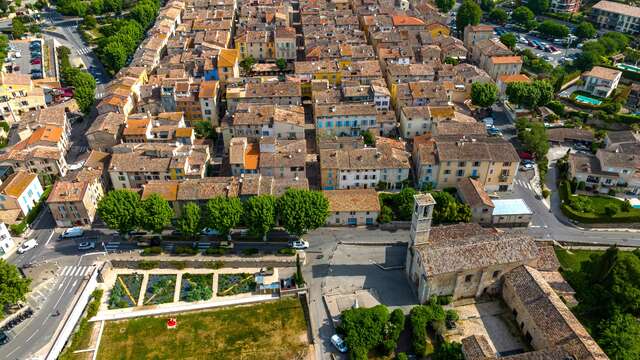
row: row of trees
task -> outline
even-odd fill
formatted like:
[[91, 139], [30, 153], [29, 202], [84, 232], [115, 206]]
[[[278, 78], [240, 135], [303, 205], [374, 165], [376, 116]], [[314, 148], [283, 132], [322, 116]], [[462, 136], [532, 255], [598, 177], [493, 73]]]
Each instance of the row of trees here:
[[109, 25], [103, 26], [100, 30], [104, 37], [98, 41], [99, 56], [106, 69], [112, 73], [115, 73], [123, 67], [134, 53], [144, 36], [144, 31], [152, 25], [160, 9], [160, 2], [156, 0], [141, 0], [131, 9], [127, 19], [120, 19], [112, 21]]
[[589, 70], [594, 66], [607, 63], [606, 57], [619, 53], [625, 50], [629, 44], [630, 39], [627, 35], [617, 32], [608, 32], [596, 40], [586, 42], [583, 46], [582, 51], [573, 63], [578, 68], [583, 71]]
[[31, 279], [22, 277], [19, 271], [15, 265], [9, 263], [2, 259], [0, 259], [0, 319], [6, 306], [14, 304], [20, 301], [25, 301], [25, 296], [28, 292]]
[[612, 360], [640, 359], [640, 323], [638, 319], [640, 315], [640, 251], [636, 250], [632, 252], [621, 252], [615, 246], [600, 254], [593, 254], [588, 261], [582, 263], [580, 269], [567, 270], [563, 273], [576, 292], [580, 304], [573, 310], [581, 321], [590, 331], [598, 343]]
[[79, 0], [56, 0], [57, 11], [64, 15], [71, 16], [78, 16], [83, 17], [88, 14], [99, 15], [114, 12], [118, 13], [123, 10], [124, 0], [93, 0], [89, 1]]
[[554, 87], [548, 80], [536, 80], [530, 83], [520, 82], [509, 83], [506, 89], [506, 94], [508, 98], [509, 102], [522, 106], [528, 109], [534, 109], [541, 106], [544, 106], [554, 99]]
[[57, 48], [62, 82], [66, 86], [70, 86], [74, 88], [74, 96], [82, 112], [88, 113], [95, 99], [96, 82], [92, 75], [85, 71], [72, 66], [69, 60], [70, 50], [63, 46]]
[[[231, 230], [242, 224], [248, 227], [252, 235], [264, 237], [279, 223], [290, 233], [299, 236], [324, 224], [328, 215], [328, 201], [321, 192], [291, 189], [278, 198], [270, 195], [253, 196], [243, 203], [239, 198], [215, 197], [202, 206], [195, 203], [188, 203], [183, 206], [180, 216], [176, 220], [176, 228], [186, 236], [195, 237], [206, 227], [214, 229], [223, 235], [229, 235]], [[128, 190], [115, 190], [106, 194], [99, 202], [97, 212], [108, 227], [124, 234], [136, 229], [142, 229], [155, 233], [160, 233], [171, 224], [174, 214], [170, 204], [156, 193], [143, 200], [136, 192]]]

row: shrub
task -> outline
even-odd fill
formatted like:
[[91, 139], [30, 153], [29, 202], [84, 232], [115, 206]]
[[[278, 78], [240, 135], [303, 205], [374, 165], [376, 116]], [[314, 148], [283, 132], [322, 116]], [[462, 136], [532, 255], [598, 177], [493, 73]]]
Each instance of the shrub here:
[[162, 253], [162, 248], [160, 247], [147, 247], [149, 248], [145, 248], [141, 253], [142, 256], [147, 256], [158, 255]]
[[278, 250], [278, 254], [287, 256], [291, 256], [296, 255], [296, 250], [292, 248], [283, 248]]
[[258, 249], [252, 248], [246, 248], [248, 249], [244, 249], [241, 251], [242, 255], [247, 256], [252, 256], [258, 254]]
[[557, 100], [553, 100], [548, 103], [547, 104], [546, 106], [559, 116], [563, 116], [565, 113], [565, 105]]
[[91, 297], [92, 295], [92, 300], [89, 304], [87, 308], [87, 318], [91, 318], [93, 317], [98, 313], [102, 296], [103, 294], [103, 290], [99, 289], [97, 289], [92, 292]]
[[586, 183], [583, 181], [579, 181], [577, 185], [577, 189], [582, 191], [585, 190], [586, 186]]
[[580, 196], [570, 199], [570, 207], [579, 212], [586, 213], [592, 212], [593, 210], [592, 206], [591, 201], [588, 197]]
[[174, 253], [177, 255], [196, 255], [198, 252], [198, 250], [188, 246], [179, 246], [175, 248]]
[[182, 270], [182, 269], [186, 268], [186, 262], [184, 261], [171, 261], [170, 264], [171, 267], [178, 270]]
[[159, 266], [159, 261], [149, 261], [143, 260], [145, 261], [140, 261], [138, 264], [138, 268], [144, 270], [148, 270], [156, 268]]
[[618, 210], [618, 207], [614, 205], [607, 205], [604, 207], [604, 211], [607, 216], [612, 217], [617, 214]]
[[560, 196], [563, 201], [569, 201], [570, 199], [571, 194], [569, 185], [568, 181], [564, 180], [560, 182], [560, 187], [559, 185], [560, 191]]
[[610, 189], [608, 192], [609, 197], [610, 196], [614, 196], [616, 195], [616, 191], [614, 189]]
[[211, 248], [207, 248], [204, 253], [207, 255], [225, 255], [228, 251], [228, 249], [226, 248], [212, 247]]
[[225, 265], [224, 264], [223, 262], [218, 260], [219, 261], [211, 261], [206, 263], [206, 267], [212, 269], [216, 270], [221, 268]]
[[621, 210], [624, 212], [628, 212], [631, 211], [632, 207], [632, 206], [629, 200], [627, 199], [625, 199], [621, 206]]
[[453, 328], [455, 323], [455, 322], [459, 320], [459, 316], [457, 312], [454, 310], [450, 309], [445, 311], [445, 322], [447, 327], [449, 328]]
[[21, 235], [26, 231], [27, 227], [27, 223], [25, 222], [21, 222], [19, 223], [10, 225], [9, 228], [13, 235], [17, 236]]
[[450, 304], [452, 300], [452, 296], [448, 295], [437, 296], [437, 303], [441, 305], [446, 305]]
[[408, 360], [408, 356], [403, 352], [401, 352], [396, 355], [396, 360]]
[[550, 194], [550, 190], [545, 188], [545, 189], [542, 190], [542, 195], [544, 199], [549, 198]]

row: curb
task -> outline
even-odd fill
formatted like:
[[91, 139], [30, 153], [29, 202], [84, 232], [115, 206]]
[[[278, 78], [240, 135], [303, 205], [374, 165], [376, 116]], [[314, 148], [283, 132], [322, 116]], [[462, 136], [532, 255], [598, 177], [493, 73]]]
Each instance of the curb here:
[[338, 241], [338, 244], [342, 245], [346, 245], [367, 246], [405, 246], [409, 243], [407, 242], [402, 241], [388, 242], [364, 242]]

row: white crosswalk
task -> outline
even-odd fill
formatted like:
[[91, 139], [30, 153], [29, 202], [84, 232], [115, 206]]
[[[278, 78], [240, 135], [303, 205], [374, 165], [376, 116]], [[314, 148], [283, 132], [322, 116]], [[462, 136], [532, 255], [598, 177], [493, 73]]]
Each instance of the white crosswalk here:
[[58, 273], [62, 276], [67, 277], [82, 277], [90, 274], [93, 268], [93, 266], [66, 266]]
[[101, 99], [106, 95], [102, 92], [96, 92], [95, 94], [95, 98], [97, 99]]
[[92, 52], [92, 49], [88, 47], [86, 47], [84, 48], [76, 49], [76, 53], [79, 55], [84, 55], [89, 53]]
[[525, 181], [517, 179], [514, 180], [514, 181], [516, 185], [518, 185], [522, 187], [531, 190], [529, 191], [534, 191], [534, 189], [530, 182]]

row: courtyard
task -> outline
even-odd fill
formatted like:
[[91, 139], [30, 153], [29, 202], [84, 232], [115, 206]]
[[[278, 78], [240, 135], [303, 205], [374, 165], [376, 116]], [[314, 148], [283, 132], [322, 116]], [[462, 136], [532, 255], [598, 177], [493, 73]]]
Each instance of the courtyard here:
[[[211, 311], [195, 312], [106, 322], [98, 351], [97, 359], [247, 359], [278, 359], [287, 360], [304, 358], [309, 351], [306, 322], [300, 301], [295, 297], [248, 306], [218, 309]], [[169, 317], [176, 317], [178, 326], [174, 329], [167, 329], [166, 322]]]

